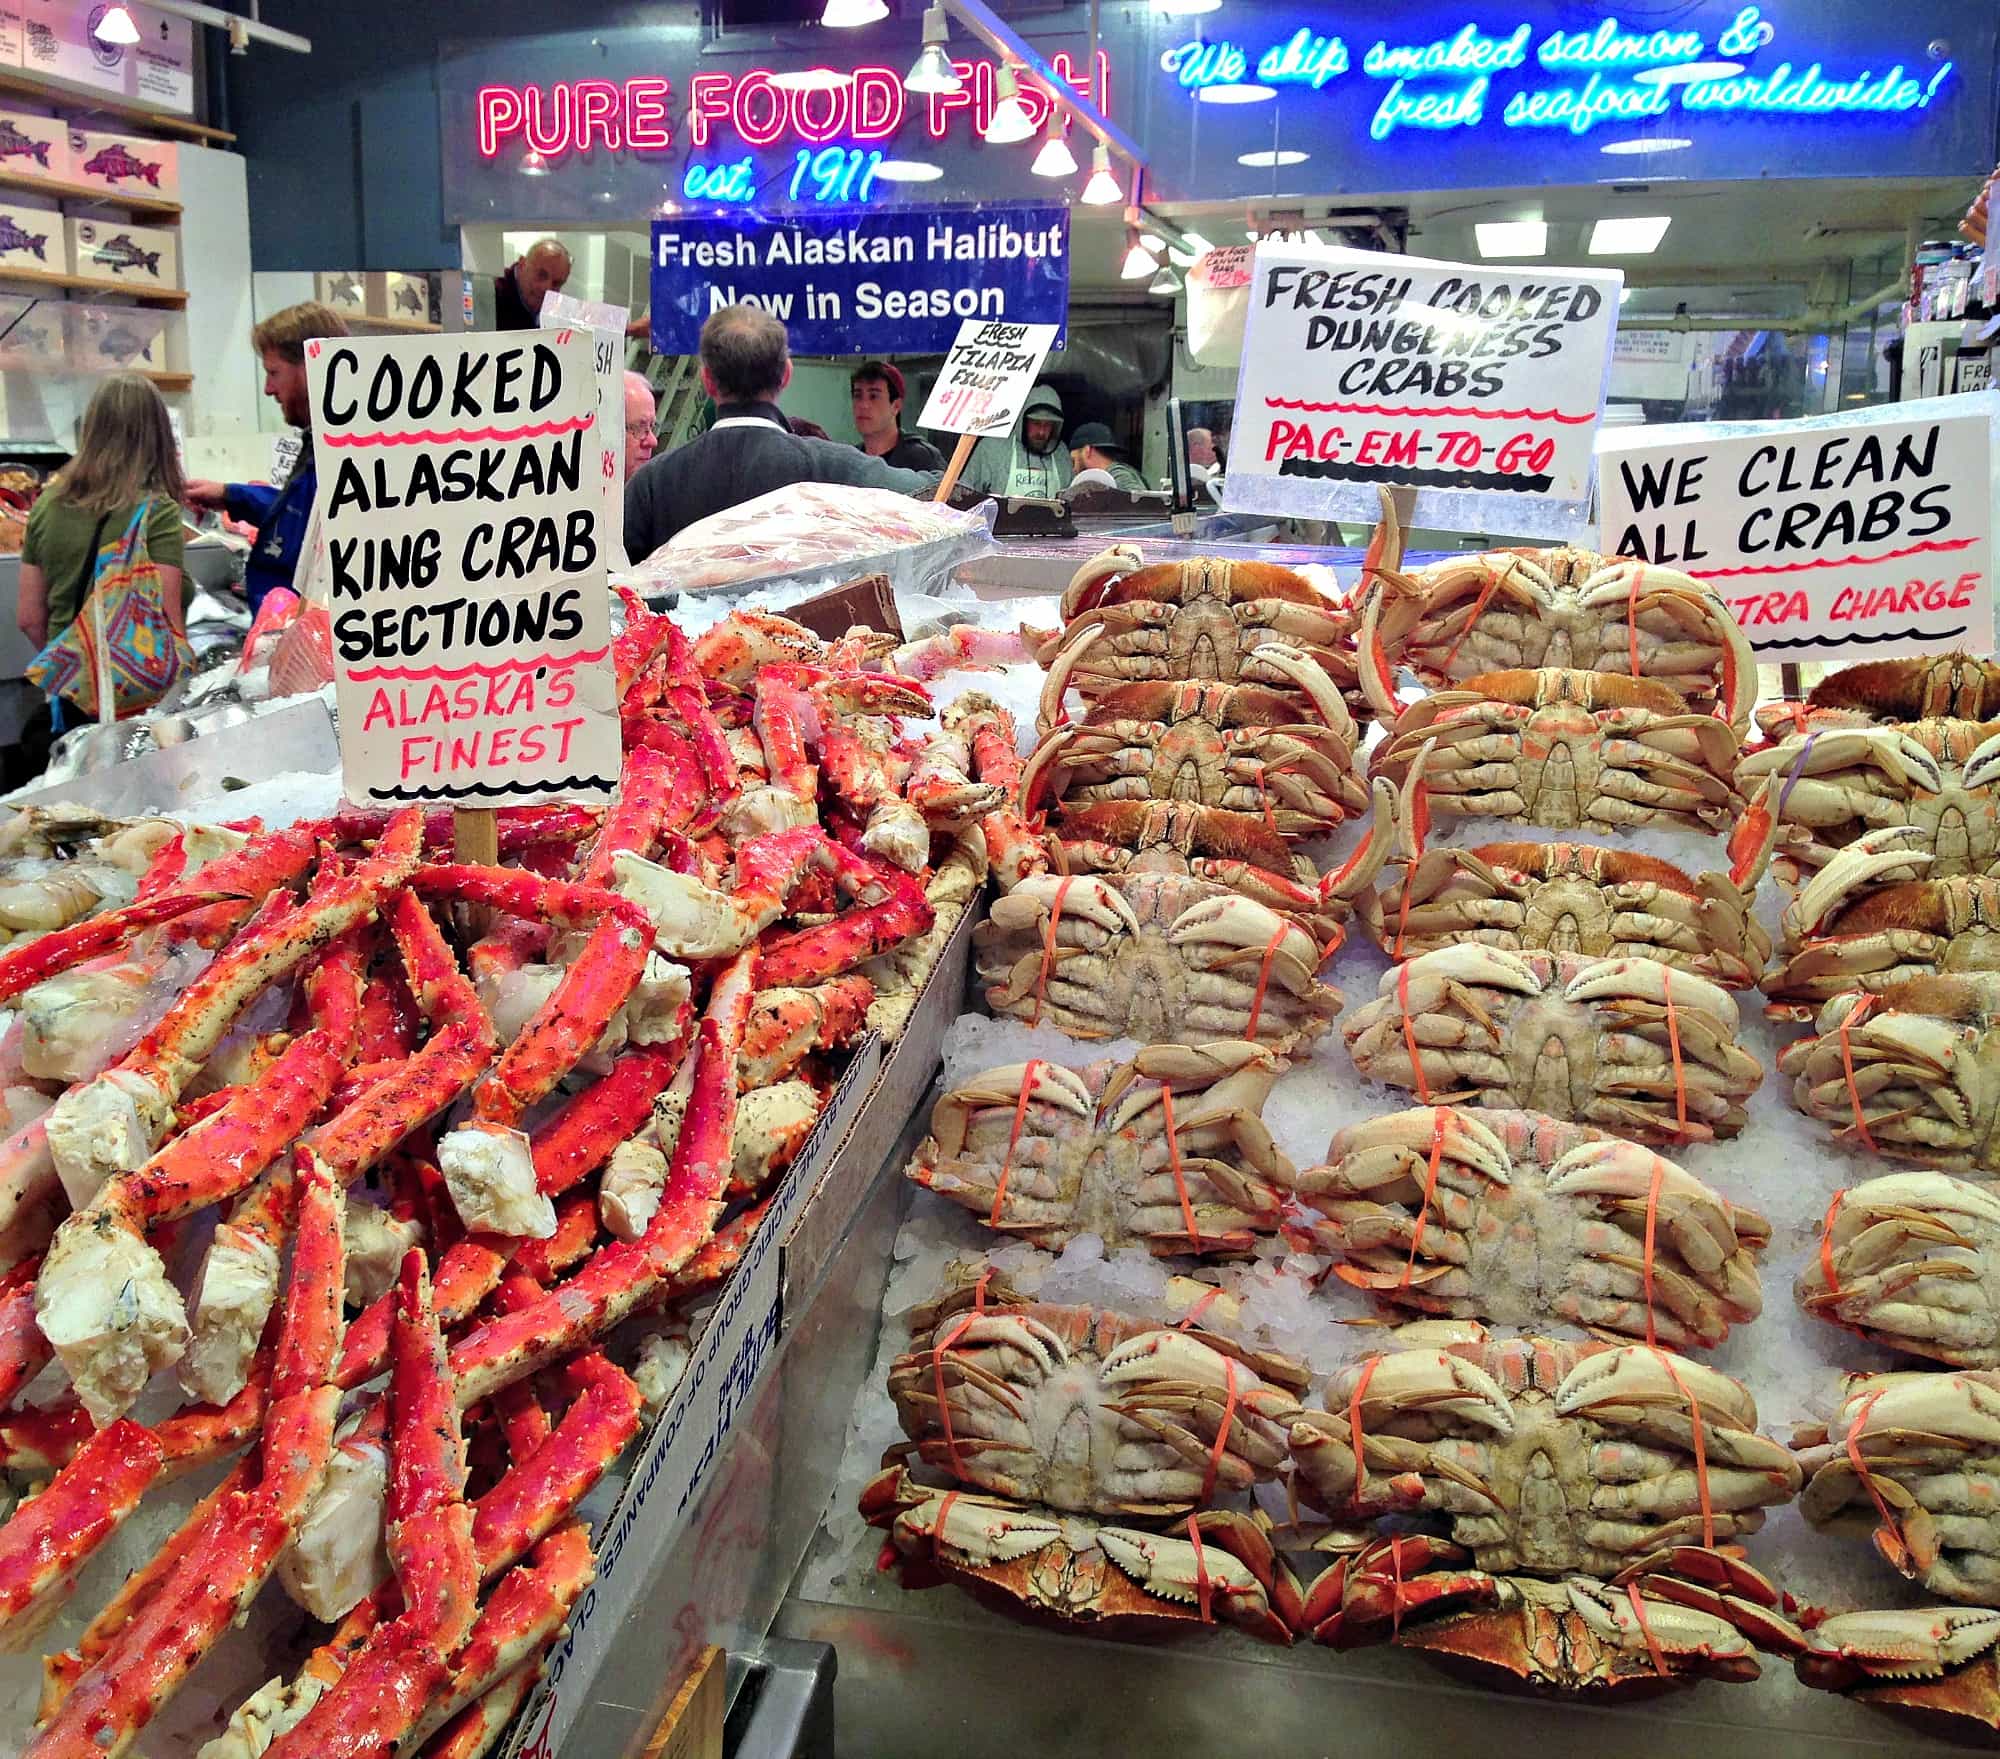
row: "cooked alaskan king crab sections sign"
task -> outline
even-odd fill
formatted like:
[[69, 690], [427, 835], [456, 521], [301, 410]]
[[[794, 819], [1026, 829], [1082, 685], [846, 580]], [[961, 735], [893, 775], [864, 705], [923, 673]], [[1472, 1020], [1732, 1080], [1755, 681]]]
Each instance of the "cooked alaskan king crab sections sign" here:
[[454, 338], [324, 339], [307, 343], [307, 365], [319, 458], [320, 581], [329, 598], [345, 794], [357, 804], [439, 800], [480, 807], [557, 798], [599, 799], [615, 787], [621, 760], [606, 588], [605, 482], [619, 474], [618, 438], [603, 427], [591, 332], [580, 329]]
[[1584, 519], [1622, 279], [1616, 271], [1467, 265], [1335, 248], [1259, 243], [1254, 256], [1225, 505], [1242, 511], [1373, 520], [1379, 484], [1416, 489], [1418, 523], [1566, 536]]
[[1600, 441], [1601, 547], [1605, 552], [1677, 569], [1705, 580], [1726, 600], [1755, 651], [1774, 661], [1891, 657], [1962, 649], [1989, 654], [1995, 647], [1991, 549], [1996, 497], [1993, 440], [2000, 400], [1984, 393], [1901, 403], [1799, 422], [1688, 424], [1606, 432]]

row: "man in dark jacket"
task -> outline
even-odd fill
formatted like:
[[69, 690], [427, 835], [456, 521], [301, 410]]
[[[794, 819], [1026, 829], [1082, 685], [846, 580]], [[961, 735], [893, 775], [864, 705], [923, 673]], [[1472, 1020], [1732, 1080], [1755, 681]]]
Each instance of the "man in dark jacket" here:
[[501, 275], [495, 278], [495, 328], [502, 331], [537, 329], [541, 305], [548, 292], [563, 290], [573, 266], [567, 248], [553, 237], [538, 240]]
[[920, 436], [902, 431], [901, 424], [906, 389], [903, 374], [893, 364], [873, 359], [856, 368], [850, 378], [852, 418], [860, 438], [860, 449], [898, 468], [943, 471], [945, 459], [935, 446]]
[[702, 384], [718, 407], [710, 429], [673, 452], [657, 456], [627, 483], [624, 515], [626, 552], [637, 564], [682, 529], [711, 514], [798, 482], [842, 483], [919, 494], [935, 487], [941, 473], [898, 469], [851, 447], [795, 435], [776, 402], [792, 375], [784, 325], [759, 308], [737, 304], [715, 311], [704, 324], [699, 343]]
[[333, 309], [317, 302], [305, 302], [282, 309], [254, 327], [250, 338], [265, 368], [265, 392], [276, 402], [286, 422], [301, 432], [302, 449], [282, 486], [195, 480], [186, 483], [186, 498], [192, 506], [225, 510], [231, 517], [258, 527], [246, 566], [244, 587], [253, 615], [269, 592], [280, 585], [297, 590], [303, 584], [295, 579], [316, 492], [316, 463], [311, 430], [311, 409], [305, 365], [305, 344], [312, 339], [349, 335], [347, 324]]

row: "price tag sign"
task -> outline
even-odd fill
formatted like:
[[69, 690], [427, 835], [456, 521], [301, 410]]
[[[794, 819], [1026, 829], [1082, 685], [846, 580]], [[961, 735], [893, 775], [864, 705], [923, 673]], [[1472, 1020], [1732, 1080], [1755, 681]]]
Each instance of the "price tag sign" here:
[[307, 372], [320, 465], [315, 513], [322, 550], [317, 576], [329, 602], [345, 794], [357, 804], [441, 800], [475, 808], [549, 799], [599, 800], [617, 784], [621, 748], [608, 623], [604, 482], [617, 480], [617, 451], [601, 420], [594, 343], [586, 330], [453, 337], [316, 339], [307, 344]]
[[1995, 514], [1994, 438], [2000, 400], [1989, 391], [1784, 423], [1707, 423], [1606, 431], [1599, 439], [1603, 550], [1674, 568], [1708, 581], [1728, 603], [1756, 653], [1773, 661], [1891, 657], [1964, 649], [1983, 654], [1995, 651], [1991, 545]]
[[1416, 489], [1415, 524], [1569, 538], [1587, 518], [1595, 432], [1601, 416], [1622, 278], [1616, 271], [1471, 265], [1302, 244], [1259, 244], [1255, 250], [1224, 505], [1232, 510], [1313, 518], [1376, 518], [1379, 484]]
[[627, 308], [607, 303], [577, 299], [556, 290], [545, 294], [537, 319], [540, 330], [579, 329], [591, 333], [598, 390], [599, 432], [616, 457], [616, 468], [601, 473], [609, 559], [624, 562], [622, 539], [626, 441], [624, 422], [624, 381], [625, 331], [630, 316]]
[[1059, 325], [968, 319], [962, 324], [920, 416], [919, 427], [977, 437], [1010, 435], [1057, 335]]

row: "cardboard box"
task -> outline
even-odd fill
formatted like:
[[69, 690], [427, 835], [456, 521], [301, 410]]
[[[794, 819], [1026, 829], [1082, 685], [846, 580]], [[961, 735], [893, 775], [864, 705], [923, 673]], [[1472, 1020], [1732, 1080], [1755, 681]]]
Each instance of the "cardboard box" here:
[[177, 200], [179, 192], [177, 146], [134, 133], [70, 130], [68, 178], [74, 182], [126, 193]]
[[413, 273], [388, 272], [381, 276], [383, 307], [376, 315], [414, 322], [436, 322], [429, 276]]
[[72, 274], [128, 290], [147, 291], [178, 288], [177, 236], [173, 231], [108, 220], [72, 218], [66, 222]]
[[11, 201], [0, 203], [0, 270], [11, 267], [58, 274], [68, 274], [70, 258], [62, 215], [57, 211]]
[[361, 273], [352, 271], [318, 272], [315, 276], [315, 298], [342, 315], [363, 315], [367, 311], [365, 278]]
[[0, 171], [25, 176], [67, 181], [69, 170], [69, 128], [62, 118], [33, 115], [0, 109]]
[[146, 308], [68, 302], [62, 307], [67, 323], [67, 360], [74, 370], [97, 373], [121, 370], [165, 370], [168, 364], [165, 334], [171, 314]]

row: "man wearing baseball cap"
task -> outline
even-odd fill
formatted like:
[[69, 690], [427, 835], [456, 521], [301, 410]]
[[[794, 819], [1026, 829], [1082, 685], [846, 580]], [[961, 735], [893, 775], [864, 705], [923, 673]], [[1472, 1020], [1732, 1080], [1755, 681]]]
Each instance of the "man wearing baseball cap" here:
[[1113, 486], [1121, 490], [1143, 492], [1147, 486], [1140, 472], [1130, 463], [1126, 451], [1106, 423], [1090, 422], [1081, 425], [1070, 435], [1070, 444], [1080, 471], [1093, 470], [1107, 474]]
[[871, 360], [857, 367], [849, 379], [853, 421], [860, 438], [860, 449], [894, 467], [927, 471], [941, 471], [946, 463], [939, 450], [921, 437], [903, 432], [900, 423], [905, 395], [905, 379], [898, 368], [887, 362]]

